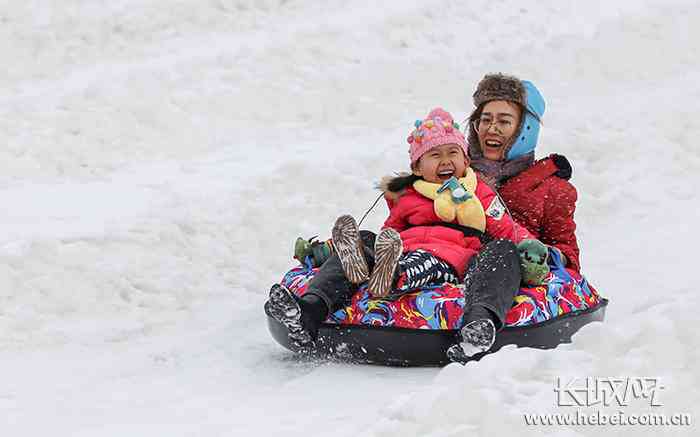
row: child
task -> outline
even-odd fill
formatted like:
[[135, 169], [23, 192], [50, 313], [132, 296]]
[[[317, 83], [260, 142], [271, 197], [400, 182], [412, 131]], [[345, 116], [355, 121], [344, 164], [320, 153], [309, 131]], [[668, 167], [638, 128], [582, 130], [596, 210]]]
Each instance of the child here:
[[[291, 338], [302, 346], [312, 343], [320, 323], [347, 300], [355, 290], [352, 286], [368, 280], [368, 290], [376, 297], [386, 296], [393, 290], [399, 293], [430, 284], [465, 281], [468, 302], [458, 343], [448, 351], [448, 356], [455, 361], [462, 361], [468, 356], [488, 350], [495, 340], [496, 327], [501, 328], [520, 283], [519, 258], [514, 244], [530, 237], [528, 233], [515, 225], [497, 195], [470, 169], [465, 138], [449, 113], [437, 107], [425, 119], [417, 121], [415, 129], [408, 138], [412, 174], [383, 180], [382, 188], [391, 212], [376, 240], [372, 233], [359, 230], [352, 216], [342, 216], [337, 220], [332, 233], [335, 252], [309, 284], [309, 291], [299, 300], [280, 285], [272, 286], [269, 306], [271, 315], [288, 327]], [[481, 239], [494, 239], [483, 246]]]

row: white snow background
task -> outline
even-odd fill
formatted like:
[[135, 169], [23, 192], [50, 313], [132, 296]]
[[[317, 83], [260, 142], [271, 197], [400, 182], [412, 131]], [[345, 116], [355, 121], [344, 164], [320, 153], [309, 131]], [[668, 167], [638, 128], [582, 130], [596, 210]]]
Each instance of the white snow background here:
[[[0, 436], [301, 436], [698, 435], [698, 427], [525, 427], [522, 413], [567, 412], [555, 405], [554, 380], [557, 376], [655, 376], [663, 379], [662, 406], [652, 409], [642, 402], [630, 405], [624, 413], [687, 413], [700, 420], [697, 252], [700, 110], [700, 4], [693, 1], [443, 1], [125, 0], [99, 1], [1, 0], [0, 5], [0, 361]], [[267, 333], [262, 307], [270, 285], [292, 266], [291, 247], [296, 236], [328, 235], [334, 218], [344, 212], [360, 216], [377, 196], [372, 184], [383, 175], [408, 168], [406, 138], [414, 120], [441, 105], [462, 120], [471, 110], [471, 92], [485, 72], [509, 72], [537, 83], [548, 103], [538, 157], [557, 151], [570, 159], [579, 196], [577, 215], [584, 273], [610, 302], [605, 323], [586, 326], [571, 343], [549, 351], [507, 348], [476, 363], [435, 368], [406, 369], [301, 360], [277, 345]], [[376, 231], [387, 214], [381, 204], [363, 226]]]

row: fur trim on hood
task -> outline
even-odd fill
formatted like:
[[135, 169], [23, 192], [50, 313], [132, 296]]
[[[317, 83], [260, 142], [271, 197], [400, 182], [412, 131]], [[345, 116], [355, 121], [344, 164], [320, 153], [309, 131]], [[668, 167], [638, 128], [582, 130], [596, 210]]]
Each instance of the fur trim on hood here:
[[421, 179], [420, 177], [408, 172], [400, 172], [392, 176], [384, 176], [376, 186], [384, 195], [388, 200], [395, 201], [402, 196], [407, 188], [412, 186], [415, 181]]

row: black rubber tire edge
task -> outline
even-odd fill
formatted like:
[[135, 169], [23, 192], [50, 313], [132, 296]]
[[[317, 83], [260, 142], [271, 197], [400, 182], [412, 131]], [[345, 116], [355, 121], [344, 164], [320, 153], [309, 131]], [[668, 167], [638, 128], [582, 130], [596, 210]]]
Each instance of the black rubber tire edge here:
[[[351, 362], [395, 366], [438, 366], [447, 364], [446, 351], [455, 341], [457, 330], [437, 330], [371, 326], [365, 325], [342, 325], [322, 323], [314, 348], [300, 349], [289, 341], [287, 329], [269, 315], [266, 303], [265, 308], [269, 330], [273, 338], [282, 346], [292, 351], [308, 355]], [[609, 300], [602, 298], [597, 305], [588, 309], [569, 313], [538, 324], [520, 327], [506, 327], [497, 334], [496, 342], [489, 352], [471, 357], [476, 360], [505, 346], [513, 344], [519, 347], [527, 347], [545, 349], [555, 348], [559, 344], [571, 342], [571, 338], [582, 326], [595, 321], [603, 321]]]

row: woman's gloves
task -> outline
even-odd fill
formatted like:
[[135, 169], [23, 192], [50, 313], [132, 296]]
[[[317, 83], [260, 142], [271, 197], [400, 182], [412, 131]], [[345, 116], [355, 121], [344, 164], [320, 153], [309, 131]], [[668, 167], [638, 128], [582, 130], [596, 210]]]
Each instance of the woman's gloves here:
[[307, 240], [299, 236], [296, 241], [294, 247], [294, 258], [303, 264], [306, 264], [307, 256], [313, 268], [319, 267], [329, 258], [333, 251], [331, 240], [323, 241], [318, 241], [313, 237]]
[[520, 258], [522, 281], [525, 285], [534, 286], [542, 285], [549, 272], [548, 259], [548, 247], [538, 240], [534, 239], [525, 239], [517, 245]]

